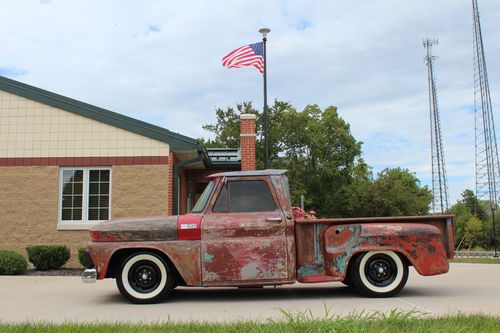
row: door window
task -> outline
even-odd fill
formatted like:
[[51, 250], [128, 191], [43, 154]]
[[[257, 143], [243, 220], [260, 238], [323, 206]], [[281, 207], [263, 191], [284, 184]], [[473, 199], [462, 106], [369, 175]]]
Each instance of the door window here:
[[254, 180], [248, 181], [231, 181], [226, 183], [221, 190], [213, 209], [214, 212], [230, 212], [234, 213], [247, 212], [257, 212], [274, 211], [276, 206], [269, 188], [266, 182], [261, 180]]

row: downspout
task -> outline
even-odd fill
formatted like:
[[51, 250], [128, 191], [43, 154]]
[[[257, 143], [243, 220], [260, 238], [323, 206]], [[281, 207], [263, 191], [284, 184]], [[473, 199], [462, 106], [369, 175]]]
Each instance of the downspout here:
[[173, 170], [173, 215], [179, 215], [179, 199], [178, 195], [179, 191], [179, 169], [197, 162], [203, 161], [203, 156], [204, 148], [198, 148], [198, 157], [188, 160], [182, 161], [174, 165]]

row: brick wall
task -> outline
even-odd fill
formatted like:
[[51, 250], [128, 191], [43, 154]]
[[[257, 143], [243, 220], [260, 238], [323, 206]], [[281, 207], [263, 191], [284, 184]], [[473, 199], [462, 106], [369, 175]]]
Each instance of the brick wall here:
[[173, 202], [174, 188], [173, 190], [174, 183], [173, 179], [174, 169], [174, 164], [178, 163], [180, 161], [179, 160], [176, 155], [172, 152], [169, 153], [168, 178], [169, 183], [168, 192], [168, 197], [171, 198], [168, 202], [167, 215], [173, 215]]
[[113, 166], [112, 171], [112, 218], [122, 217], [164, 215], [168, 213], [169, 190], [169, 180], [168, 176], [169, 170], [169, 165], [137, 165], [133, 166]]
[[188, 189], [185, 169], [180, 169], [179, 172], [179, 197], [180, 209], [178, 213], [180, 215], [185, 214], [187, 211], [187, 201]]
[[255, 153], [256, 141], [256, 116], [252, 114], [242, 114], [240, 117], [240, 133], [241, 156], [241, 171], [250, 171], [256, 169]]
[[[88, 230], [58, 230], [59, 194], [59, 166], [16, 166], [14, 167], [0, 167], [0, 248], [14, 250], [26, 257], [26, 246], [41, 244], [56, 244], [67, 245], [70, 249], [72, 258], [66, 267], [79, 267], [77, 256], [78, 247], [85, 247], [89, 239]], [[168, 177], [169, 165], [125, 165], [112, 167], [112, 217], [138, 216], [166, 214], [167, 210], [169, 179]]]

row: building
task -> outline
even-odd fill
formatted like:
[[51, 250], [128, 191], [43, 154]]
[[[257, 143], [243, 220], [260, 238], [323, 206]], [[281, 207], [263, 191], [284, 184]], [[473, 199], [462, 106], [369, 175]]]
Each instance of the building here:
[[[255, 170], [255, 115], [242, 115], [241, 124], [242, 136], [241, 149], [205, 149], [194, 139], [145, 122], [0, 76], [0, 247], [14, 250], [24, 255], [26, 246], [38, 244], [67, 244], [75, 258], [78, 247], [84, 247], [88, 240], [88, 229], [101, 221], [113, 218], [133, 216], [182, 214], [189, 210], [205, 187], [207, 174], [228, 170]], [[76, 265], [75, 259], [70, 264]]]

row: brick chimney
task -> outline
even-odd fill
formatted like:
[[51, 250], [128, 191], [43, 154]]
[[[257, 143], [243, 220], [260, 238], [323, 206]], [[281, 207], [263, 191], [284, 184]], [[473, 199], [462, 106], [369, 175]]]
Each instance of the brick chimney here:
[[241, 171], [251, 171], [256, 169], [255, 151], [256, 145], [256, 115], [252, 114], [240, 114], [240, 135], [241, 157]]

